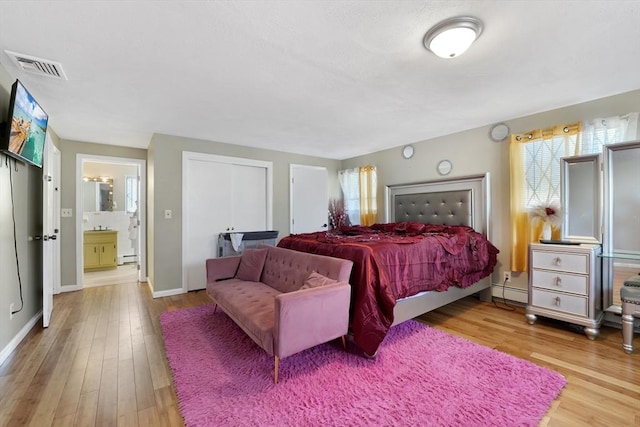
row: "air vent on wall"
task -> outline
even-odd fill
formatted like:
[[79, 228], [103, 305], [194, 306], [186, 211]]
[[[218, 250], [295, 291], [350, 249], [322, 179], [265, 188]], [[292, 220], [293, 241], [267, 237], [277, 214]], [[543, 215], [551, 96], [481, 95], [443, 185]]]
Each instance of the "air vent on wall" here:
[[56, 62], [23, 54], [5, 50], [5, 53], [13, 60], [16, 65], [26, 72], [30, 73], [64, 80], [68, 80], [62, 68], [61, 64]]

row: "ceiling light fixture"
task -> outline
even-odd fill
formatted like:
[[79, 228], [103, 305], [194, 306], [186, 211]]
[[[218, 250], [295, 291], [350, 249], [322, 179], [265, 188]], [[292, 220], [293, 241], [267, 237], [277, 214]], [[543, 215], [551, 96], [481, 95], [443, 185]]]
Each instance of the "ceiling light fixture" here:
[[465, 52], [480, 35], [483, 29], [482, 22], [478, 19], [471, 17], [456, 17], [440, 22], [429, 30], [424, 37], [424, 46], [438, 56], [444, 58], [453, 58], [458, 56]]

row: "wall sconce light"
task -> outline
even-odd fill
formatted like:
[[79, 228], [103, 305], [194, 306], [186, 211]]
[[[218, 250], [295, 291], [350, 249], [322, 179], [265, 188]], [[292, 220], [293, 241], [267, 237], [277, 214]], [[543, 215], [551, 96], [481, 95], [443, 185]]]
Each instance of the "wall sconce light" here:
[[426, 48], [441, 58], [453, 58], [458, 56], [465, 52], [480, 35], [483, 29], [482, 22], [478, 19], [471, 17], [455, 17], [441, 22], [430, 29], [424, 36], [424, 44]]

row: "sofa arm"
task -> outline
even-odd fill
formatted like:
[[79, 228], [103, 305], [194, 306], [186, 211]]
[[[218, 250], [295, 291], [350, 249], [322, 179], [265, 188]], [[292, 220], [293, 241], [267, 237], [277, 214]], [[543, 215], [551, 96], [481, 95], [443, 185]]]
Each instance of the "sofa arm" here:
[[206, 271], [207, 283], [210, 283], [225, 279], [233, 278], [236, 274], [240, 262], [241, 256], [230, 256], [228, 257], [214, 258], [206, 260]]
[[347, 282], [339, 282], [334, 284], [277, 295], [275, 299], [274, 350], [275, 355], [282, 358], [347, 334], [348, 329], [351, 288]]

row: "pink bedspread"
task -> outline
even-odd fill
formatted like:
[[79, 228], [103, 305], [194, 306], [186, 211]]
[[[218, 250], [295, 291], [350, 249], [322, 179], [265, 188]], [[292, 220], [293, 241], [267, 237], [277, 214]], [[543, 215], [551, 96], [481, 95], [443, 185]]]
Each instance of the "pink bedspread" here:
[[464, 288], [491, 274], [496, 264], [499, 250], [481, 234], [466, 226], [427, 225], [419, 223], [391, 223], [387, 224], [376, 224], [370, 227], [344, 227], [339, 230], [286, 236], [279, 242], [278, 246], [306, 252], [352, 260], [354, 264], [351, 276], [352, 296], [350, 323], [355, 341], [366, 354], [373, 355], [384, 338], [393, 321], [393, 311], [397, 299], [413, 295], [422, 291], [444, 291], [454, 285]]

